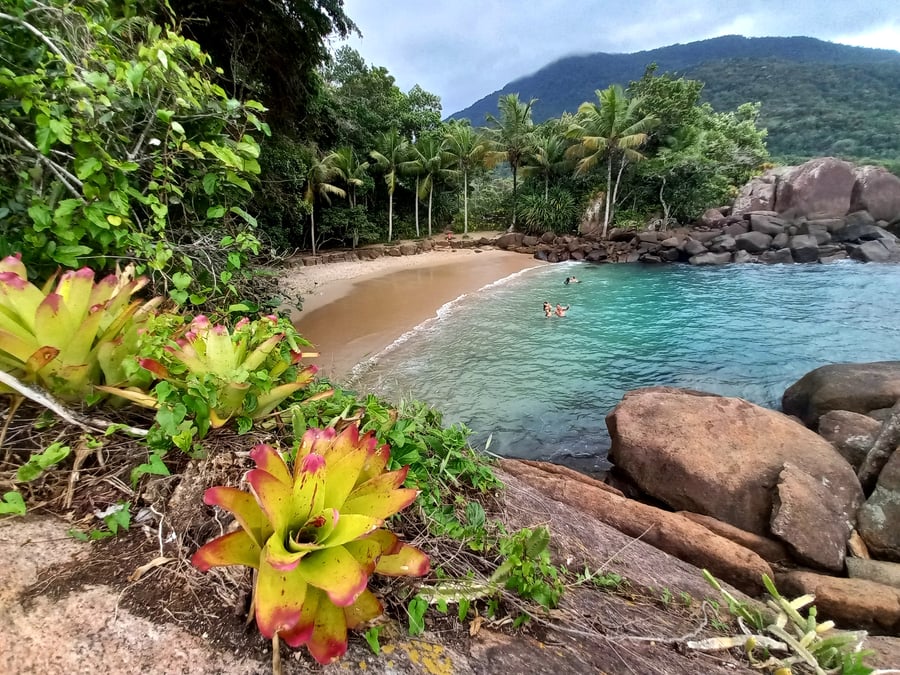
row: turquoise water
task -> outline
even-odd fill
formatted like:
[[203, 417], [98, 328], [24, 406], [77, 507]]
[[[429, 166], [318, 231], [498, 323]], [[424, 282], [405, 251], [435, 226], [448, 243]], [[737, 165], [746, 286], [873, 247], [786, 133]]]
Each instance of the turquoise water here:
[[[626, 391], [643, 386], [672, 385], [739, 397], [777, 409], [784, 389], [808, 371], [828, 363], [900, 359], [900, 266], [846, 262], [830, 265], [734, 265], [717, 268], [569, 263], [535, 268], [456, 300], [359, 371], [355, 384], [393, 399], [423, 399], [444, 412], [445, 422], [463, 422], [474, 431], [473, 443], [480, 448], [490, 436], [490, 451], [506, 456], [549, 459], [600, 470], [609, 444], [604, 419]], [[565, 318], [544, 318], [542, 301], [572, 305]], [[565, 286], [563, 279], [575, 274], [582, 283]]]

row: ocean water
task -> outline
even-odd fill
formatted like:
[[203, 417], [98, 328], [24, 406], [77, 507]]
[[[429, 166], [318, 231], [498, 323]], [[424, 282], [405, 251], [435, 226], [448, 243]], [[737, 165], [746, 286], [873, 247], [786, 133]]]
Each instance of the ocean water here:
[[[735, 265], [713, 268], [682, 266], [559, 264], [530, 269], [447, 304], [431, 319], [355, 370], [354, 386], [397, 400], [413, 398], [428, 401], [443, 412], [445, 422], [462, 422], [473, 430], [472, 444], [503, 456], [549, 459], [581, 468], [603, 470], [609, 439], [604, 420], [626, 391], [644, 386], [669, 385], [740, 397], [777, 410], [784, 390], [805, 373], [826, 363], [900, 360], [900, 266], [843, 262], [830, 265]], [[541, 308], [543, 301], [572, 306], [566, 317], [545, 318]], [[577, 276], [582, 283], [563, 285], [569, 275]]]

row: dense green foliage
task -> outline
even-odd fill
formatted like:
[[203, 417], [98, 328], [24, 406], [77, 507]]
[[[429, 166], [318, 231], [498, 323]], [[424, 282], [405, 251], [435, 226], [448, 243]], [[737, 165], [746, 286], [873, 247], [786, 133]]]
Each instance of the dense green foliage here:
[[481, 124], [496, 107], [496, 96], [516, 92], [524, 99], [535, 98], [534, 117], [537, 122], [574, 111], [583, 101], [590, 100], [595, 89], [637, 80], [650, 64], [657, 64], [662, 72], [676, 73], [705, 83], [701, 99], [718, 111], [732, 110], [746, 102], [761, 102], [759, 124], [769, 130], [768, 151], [776, 157], [806, 158], [822, 155], [895, 161], [900, 151], [896, 130], [900, 124], [900, 94], [896, 86], [900, 72], [900, 55], [895, 51], [850, 47], [803, 37], [779, 38], [750, 38], [727, 36], [630, 54], [597, 54], [567, 57], [508, 84], [498, 92], [451, 116]]
[[259, 171], [259, 148], [253, 134], [269, 131], [258, 115], [264, 109], [259, 104], [234, 100], [210, 80], [210, 61], [197, 44], [142, 18], [117, 19], [102, 2], [81, 7], [61, 3], [28, 13], [29, 0], [18, 0], [0, 20], [3, 56], [0, 84], [4, 99], [0, 121], [0, 255], [21, 252], [30, 272], [48, 272], [57, 266], [76, 267], [89, 260], [95, 268], [110, 268], [120, 258], [136, 260], [140, 271], [149, 271], [160, 281], [191, 292], [196, 303], [234, 291], [235, 276], [243, 266], [241, 253], [257, 250], [257, 239], [243, 230], [256, 221], [244, 208], [252, 190], [250, 182]]

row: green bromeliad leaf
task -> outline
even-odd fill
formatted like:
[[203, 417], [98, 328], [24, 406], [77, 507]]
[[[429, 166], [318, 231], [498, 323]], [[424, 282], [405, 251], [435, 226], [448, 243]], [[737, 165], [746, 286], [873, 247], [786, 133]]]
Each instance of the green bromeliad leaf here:
[[234, 513], [243, 529], [209, 542], [194, 555], [193, 564], [204, 570], [217, 565], [245, 564], [259, 569], [253, 594], [257, 625], [266, 638], [278, 635], [291, 647], [306, 645], [313, 657], [324, 665], [345, 654], [347, 628], [357, 628], [382, 613], [381, 603], [367, 588], [370, 575], [375, 572], [390, 575], [421, 576], [429, 571], [429, 558], [417, 548], [401, 543], [396, 535], [381, 527], [385, 519], [414, 501], [417, 492], [402, 487], [407, 469], [385, 472], [390, 450], [387, 446], [378, 447], [371, 432], [360, 437], [358, 427], [350, 425], [339, 434], [332, 428], [307, 430], [298, 446], [292, 472], [276, 449], [266, 445], [256, 446], [249, 455], [257, 466], [246, 474], [251, 494], [225, 486], [207, 490], [205, 501]]

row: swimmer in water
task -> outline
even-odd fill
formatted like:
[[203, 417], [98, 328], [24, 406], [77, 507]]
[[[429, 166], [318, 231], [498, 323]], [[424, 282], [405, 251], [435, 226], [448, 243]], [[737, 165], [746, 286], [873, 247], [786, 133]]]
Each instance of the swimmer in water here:
[[568, 305], [564, 307], [557, 303], [555, 310], [557, 316], [561, 317], [565, 316], [566, 312], [571, 308]]

